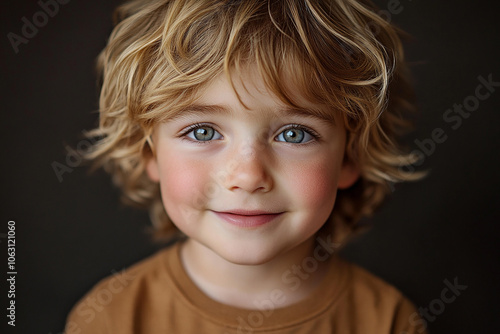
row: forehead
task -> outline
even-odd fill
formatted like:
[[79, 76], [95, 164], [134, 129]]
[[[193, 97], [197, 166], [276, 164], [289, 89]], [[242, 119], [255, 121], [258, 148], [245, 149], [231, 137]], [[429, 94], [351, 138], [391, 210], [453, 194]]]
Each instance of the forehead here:
[[292, 103], [287, 103], [286, 98], [271, 91], [265, 83], [263, 78], [254, 71], [249, 70], [241, 72], [233, 72], [230, 76], [221, 74], [199, 89], [192, 102], [170, 116], [169, 119], [185, 116], [192, 114], [224, 114], [229, 115], [237, 111], [253, 114], [258, 117], [264, 113], [269, 116], [277, 117], [292, 116], [317, 118], [330, 124], [335, 123], [336, 117], [336, 112], [327, 106], [309, 101], [302, 95], [300, 89], [290, 84], [287, 85], [287, 95], [294, 97]]
[[248, 111], [257, 111], [266, 109], [275, 110], [282, 110], [285, 106], [281, 100], [267, 88], [261, 76], [252, 73], [248, 71], [242, 72], [234, 72], [229, 75], [222, 74], [217, 77], [199, 92], [197, 102], [206, 105], [226, 105], [235, 109], [244, 109]]

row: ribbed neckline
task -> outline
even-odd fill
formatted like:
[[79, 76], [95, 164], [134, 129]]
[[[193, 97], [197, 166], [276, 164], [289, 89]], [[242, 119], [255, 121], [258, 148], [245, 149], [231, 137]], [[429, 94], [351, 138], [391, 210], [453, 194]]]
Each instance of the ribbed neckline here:
[[329, 258], [329, 269], [323, 280], [309, 297], [297, 303], [281, 308], [275, 308], [272, 312], [239, 308], [223, 304], [210, 298], [195, 285], [186, 272], [181, 261], [180, 251], [182, 242], [178, 242], [165, 252], [162, 259], [167, 273], [172, 279], [180, 298], [191, 310], [207, 320], [208, 322], [217, 323], [226, 328], [245, 329], [252, 328], [254, 332], [278, 330], [299, 325], [319, 316], [328, 309], [334, 307], [349, 283], [351, 274], [348, 264], [334, 254]]

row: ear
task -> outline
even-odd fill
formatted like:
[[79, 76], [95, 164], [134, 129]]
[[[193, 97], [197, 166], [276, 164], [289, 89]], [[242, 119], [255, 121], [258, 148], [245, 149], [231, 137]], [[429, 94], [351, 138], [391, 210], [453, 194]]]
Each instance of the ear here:
[[338, 188], [341, 189], [346, 189], [350, 187], [359, 179], [360, 175], [360, 171], [357, 165], [349, 160], [350, 159], [345, 159], [342, 165], [339, 177], [338, 184]]
[[149, 158], [148, 159], [146, 163], [146, 171], [150, 180], [154, 182], [159, 182], [160, 178], [159, 167], [157, 162], [156, 157], [153, 156]]

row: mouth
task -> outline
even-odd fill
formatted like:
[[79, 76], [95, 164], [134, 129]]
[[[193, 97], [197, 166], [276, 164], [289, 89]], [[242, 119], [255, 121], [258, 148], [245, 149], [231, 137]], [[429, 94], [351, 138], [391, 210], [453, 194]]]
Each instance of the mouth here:
[[285, 212], [271, 212], [255, 210], [230, 210], [228, 211], [213, 211], [218, 217], [230, 224], [240, 227], [249, 228], [261, 226], [267, 224], [271, 222], [283, 214]]

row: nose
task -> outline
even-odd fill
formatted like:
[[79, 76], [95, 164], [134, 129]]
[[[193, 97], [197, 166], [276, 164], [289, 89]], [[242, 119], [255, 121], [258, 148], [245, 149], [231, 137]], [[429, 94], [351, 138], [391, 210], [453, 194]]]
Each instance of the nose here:
[[227, 172], [223, 182], [226, 189], [233, 191], [242, 190], [250, 193], [259, 192], [267, 192], [271, 190], [273, 186], [273, 181], [270, 172], [270, 158], [267, 153], [265, 147], [256, 143], [246, 143], [235, 149], [235, 152], [231, 152], [228, 161], [225, 165]]

